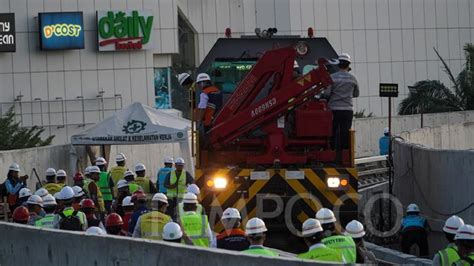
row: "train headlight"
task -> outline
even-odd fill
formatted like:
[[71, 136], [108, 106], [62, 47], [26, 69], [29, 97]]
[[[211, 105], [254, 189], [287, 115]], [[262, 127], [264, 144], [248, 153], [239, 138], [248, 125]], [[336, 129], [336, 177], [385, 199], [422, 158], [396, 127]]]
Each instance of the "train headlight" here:
[[218, 189], [223, 189], [227, 187], [228, 181], [225, 177], [217, 176], [207, 181], [207, 186], [211, 188]]
[[340, 178], [338, 177], [328, 177], [327, 180], [327, 184], [328, 188], [338, 188], [340, 185]]

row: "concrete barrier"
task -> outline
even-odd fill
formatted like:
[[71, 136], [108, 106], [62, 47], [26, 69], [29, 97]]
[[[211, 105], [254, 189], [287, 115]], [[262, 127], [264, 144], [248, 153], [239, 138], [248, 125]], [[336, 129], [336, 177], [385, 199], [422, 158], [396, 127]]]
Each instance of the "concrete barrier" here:
[[69, 232], [51, 229], [43, 229], [22, 225], [0, 222], [0, 230], [2, 237], [0, 244], [0, 265], [46, 265], [50, 266], [85, 265], [112, 265], [116, 266], [137, 265], [219, 265], [233, 266], [252, 265], [258, 266], [265, 265], [279, 266], [314, 265], [316, 263], [286, 258], [272, 258], [247, 255], [231, 251], [201, 248], [163, 242], [112, 236], [99, 236], [87, 235], [82, 232]]
[[433, 265], [433, 260], [424, 259], [397, 251], [379, 246], [372, 243], [366, 242], [365, 244], [368, 249], [373, 252], [377, 259], [382, 261], [391, 263], [399, 265]]

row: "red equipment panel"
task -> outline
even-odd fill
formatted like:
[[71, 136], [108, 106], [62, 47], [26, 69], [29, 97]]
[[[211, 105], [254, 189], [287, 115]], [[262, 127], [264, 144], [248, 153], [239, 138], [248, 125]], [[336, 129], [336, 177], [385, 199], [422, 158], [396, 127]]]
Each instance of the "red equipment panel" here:
[[308, 104], [301, 108], [299, 108], [295, 111], [296, 117], [296, 137], [328, 137], [332, 136], [332, 113], [329, 109], [328, 111], [326, 102], [313, 102], [310, 104]]

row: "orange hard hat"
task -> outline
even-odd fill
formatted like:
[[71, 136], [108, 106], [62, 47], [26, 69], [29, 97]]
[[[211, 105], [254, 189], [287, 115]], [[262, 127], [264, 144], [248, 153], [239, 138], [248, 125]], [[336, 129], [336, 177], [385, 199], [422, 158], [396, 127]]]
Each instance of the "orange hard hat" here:
[[29, 219], [30, 214], [27, 208], [23, 206], [20, 206], [16, 208], [15, 209], [12, 216], [12, 217], [15, 222], [27, 222]]
[[121, 226], [123, 225], [123, 221], [121, 216], [119, 214], [115, 213], [111, 213], [111, 214], [107, 216], [106, 221], [106, 227], [115, 226]]
[[83, 199], [80, 203], [81, 210], [82, 209], [89, 209], [87, 208], [93, 209], [95, 208], [95, 204], [94, 204], [93, 200], [89, 199]]
[[138, 200], [146, 200], [146, 195], [143, 191], [139, 190], [138, 190], [132, 194], [132, 202], [136, 202]]

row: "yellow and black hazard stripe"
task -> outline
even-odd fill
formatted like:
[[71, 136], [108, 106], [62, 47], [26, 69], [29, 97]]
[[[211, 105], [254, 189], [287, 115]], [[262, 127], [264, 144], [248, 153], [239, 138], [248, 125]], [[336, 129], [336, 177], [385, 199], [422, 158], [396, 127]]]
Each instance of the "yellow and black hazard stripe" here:
[[[286, 179], [286, 169], [267, 169], [270, 178], [262, 180], [250, 180], [251, 173], [255, 169], [196, 169], [196, 183], [201, 189], [201, 203], [207, 211], [216, 232], [222, 229], [219, 219], [209, 214], [213, 208], [224, 210], [229, 207], [234, 207], [240, 210], [244, 224], [250, 218], [255, 217], [260, 210], [256, 208], [262, 208], [266, 206], [257, 206], [257, 195], [276, 195], [282, 198], [285, 206], [292, 205], [290, 211], [292, 220], [299, 224], [310, 217], [314, 217], [318, 209], [322, 207], [333, 209], [337, 206], [342, 225], [357, 217], [357, 189], [358, 181], [356, 168], [308, 168], [296, 169], [304, 172], [304, 179]], [[328, 189], [326, 180], [328, 176], [344, 177], [348, 182], [344, 189], [338, 190]], [[207, 181], [217, 176], [224, 177], [229, 181], [227, 187], [222, 190], [215, 190], [207, 186]]]

